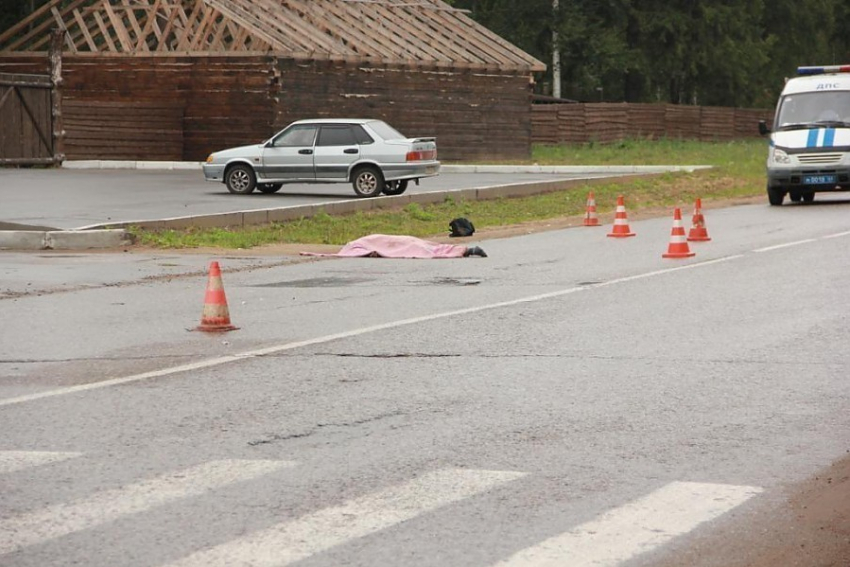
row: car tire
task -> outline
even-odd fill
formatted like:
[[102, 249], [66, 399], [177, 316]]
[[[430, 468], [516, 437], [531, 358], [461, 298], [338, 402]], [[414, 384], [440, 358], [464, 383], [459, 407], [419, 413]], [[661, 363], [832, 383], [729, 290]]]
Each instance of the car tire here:
[[262, 193], [267, 194], [271, 194], [275, 193], [281, 189], [283, 184], [281, 183], [259, 183], [256, 188]]
[[812, 203], [815, 199], [815, 192], [813, 191], [809, 191], [802, 193], [802, 199], [804, 203]]
[[377, 197], [385, 188], [385, 184], [383, 176], [379, 169], [370, 166], [358, 168], [352, 175], [352, 185], [355, 192], [359, 197]]
[[250, 194], [256, 186], [256, 177], [252, 168], [243, 164], [237, 164], [228, 169], [225, 175], [225, 183], [229, 192], [236, 194]]
[[802, 199], [802, 194], [798, 191], [793, 191], [789, 192], [789, 198], [792, 202], [799, 203]]
[[397, 180], [395, 181], [389, 181], [385, 183], [385, 187], [382, 194], [390, 196], [400, 195], [404, 193], [408, 187], [408, 180]]
[[768, 185], [767, 191], [769, 202], [771, 206], [781, 206], [783, 202], [786, 192], [779, 188], [769, 187]]

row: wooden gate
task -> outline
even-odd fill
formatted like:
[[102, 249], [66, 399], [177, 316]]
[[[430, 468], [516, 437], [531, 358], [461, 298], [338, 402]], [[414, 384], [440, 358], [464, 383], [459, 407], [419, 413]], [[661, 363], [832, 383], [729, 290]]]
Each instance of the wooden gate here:
[[51, 164], [60, 160], [54, 151], [53, 126], [53, 104], [52, 95], [53, 83], [49, 75], [32, 75], [0, 73], [0, 165], [39, 164]]

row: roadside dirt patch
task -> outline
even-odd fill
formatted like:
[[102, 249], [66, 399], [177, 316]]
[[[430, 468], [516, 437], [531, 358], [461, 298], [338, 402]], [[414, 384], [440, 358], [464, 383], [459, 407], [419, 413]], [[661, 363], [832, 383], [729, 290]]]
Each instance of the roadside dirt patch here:
[[653, 567], [850, 567], [850, 455], [811, 478], [797, 485], [790, 486], [779, 503], [753, 511], [727, 523], [682, 549], [671, 551], [675, 559], [652, 563]]

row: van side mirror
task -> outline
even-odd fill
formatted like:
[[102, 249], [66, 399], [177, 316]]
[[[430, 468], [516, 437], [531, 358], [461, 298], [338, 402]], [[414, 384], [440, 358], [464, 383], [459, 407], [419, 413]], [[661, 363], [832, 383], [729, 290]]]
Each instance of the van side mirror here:
[[758, 123], [758, 127], [759, 133], [763, 136], [768, 134], [772, 131], [767, 127], [767, 125], [765, 120], [760, 120]]

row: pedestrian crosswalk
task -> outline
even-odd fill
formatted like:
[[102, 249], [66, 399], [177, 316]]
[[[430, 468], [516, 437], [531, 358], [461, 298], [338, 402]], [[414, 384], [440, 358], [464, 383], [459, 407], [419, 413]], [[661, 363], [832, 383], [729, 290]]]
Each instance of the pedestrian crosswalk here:
[[10, 451], [0, 451], [0, 474], [7, 473], [40, 465], [61, 461], [79, 456], [79, 453], [60, 452]]
[[[518, 485], [533, 475], [524, 472], [459, 468], [445, 468], [415, 473], [409, 478], [301, 516], [246, 533], [198, 548], [160, 563], [161, 567], [210, 567], [240, 565], [256, 567], [282, 567], [316, 556], [339, 546], [393, 528], [404, 529], [403, 524], [425, 514], [440, 514], [445, 507], [469, 505], [470, 499], [496, 494], [501, 499], [509, 498]], [[757, 487], [686, 482], [673, 482], [613, 510], [601, 511], [597, 518], [540, 541], [525, 541], [525, 549], [515, 549], [493, 564], [504, 567], [583, 566], [616, 566], [640, 554], [656, 548], [737, 507], [761, 491]], [[214, 460], [148, 477], [64, 503], [5, 517], [0, 514], [0, 564], [17, 565], [14, 559], [33, 547], [93, 528], [108, 529], [109, 524], [168, 505], [178, 505], [190, 498], [208, 495], [232, 485], [273, 475], [297, 475], [299, 464], [288, 460]], [[15, 473], [81, 457], [79, 453], [0, 451], [0, 475]], [[5, 506], [0, 491], [0, 512]], [[64, 564], [59, 556], [54, 565]]]
[[139, 513], [178, 499], [196, 496], [233, 483], [248, 480], [294, 464], [289, 462], [224, 460], [210, 462], [174, 473], [135, 483], [119, 489], [105, 491], [79, 501], [54, 506], [0, 522], [0, 555], [31, 545], [103, 524], [134, 513]]
[[519, 552], [506, 561], [498, 563], [499, 567], [540, 567], [569, 565], [570, 567], [615, 566], [639, 554], [655, 548], [736, 507], [761, 491], [756, 487], [680, 482], [673, 482], [646, 496], [607, 513], [574, 529]]

